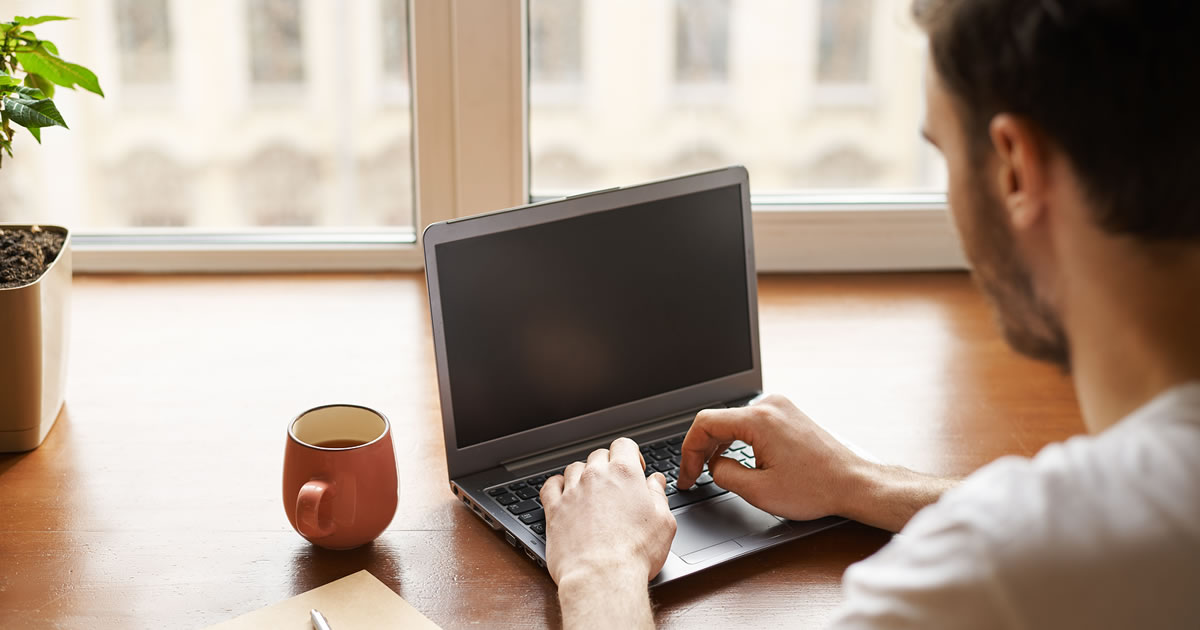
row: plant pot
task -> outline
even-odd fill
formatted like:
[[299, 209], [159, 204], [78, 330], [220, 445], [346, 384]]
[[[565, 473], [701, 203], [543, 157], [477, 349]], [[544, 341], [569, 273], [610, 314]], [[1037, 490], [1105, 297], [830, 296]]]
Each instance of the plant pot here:
[[[69, 229], [57, 226], [39, 225], [40, 230], [63, 233], [64, 240], [61, 250], [42, 275], [32, 282], [21, 286], [0, 289], [0, 452], [31, 451], [41, 444], [56, 420], [64, 401], [67, 359], [70, 294], [72, 271]], [[0, 224], [0, 229], [33, 229], [31, 225]]]

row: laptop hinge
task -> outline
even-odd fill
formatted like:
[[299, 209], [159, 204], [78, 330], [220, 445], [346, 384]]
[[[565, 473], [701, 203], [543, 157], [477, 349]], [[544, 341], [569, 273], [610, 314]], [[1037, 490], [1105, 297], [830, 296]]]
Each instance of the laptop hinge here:
[[579, 441], [557, 448], [532, 455], [501, 462], [502, 466], [508, 471], [520, 474], [525, 471], [532, 473], [543, 468], [548, 468], [563, 462], [583, 460], [586, 455], [595, 449], [609, 446], [617, 438], [623, 436], [639, 441], [639, 437], [668, 433], [668, 429], [682, 430], [689, 426], [698, 412], [704, 409], [720, 408], [748, 404], [758, 396], [747, 398], [741, 398], [733, 402], [717, 402], [698, 407], [691, 411], [597, 437]]

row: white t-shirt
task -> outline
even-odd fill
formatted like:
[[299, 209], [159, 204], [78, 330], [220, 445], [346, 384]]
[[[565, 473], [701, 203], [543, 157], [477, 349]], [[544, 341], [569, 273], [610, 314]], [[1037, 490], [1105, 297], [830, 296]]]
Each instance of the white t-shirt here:
[[1200, 628], [1200, 382], [1170, 389], [1099, 435], [1075, 437], [1046, 447], [1034, 458], [1005, 457], [981, 469], [937, 502], [919, 512], [893, 541], [871, 557], [850, 567], [844, 577], [844, 601], [832, 625], [836, 629], [869, 628]]

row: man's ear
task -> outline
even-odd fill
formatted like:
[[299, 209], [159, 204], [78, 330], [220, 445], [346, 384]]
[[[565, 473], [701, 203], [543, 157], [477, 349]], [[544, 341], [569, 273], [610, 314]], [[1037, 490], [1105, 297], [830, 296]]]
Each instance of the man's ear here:
[[997, 169], [996, 174], [999, 198], [1007, 210], [1010, 223], [1014, 229], [1019, 230], [1030, 228], [1043, 219], [1046, 211], [1047, 162], [1041, 136], [1028, 121], [1010, 114], [998, 114], [991, 121], [989, 128], [990, 138], [997, 157]]

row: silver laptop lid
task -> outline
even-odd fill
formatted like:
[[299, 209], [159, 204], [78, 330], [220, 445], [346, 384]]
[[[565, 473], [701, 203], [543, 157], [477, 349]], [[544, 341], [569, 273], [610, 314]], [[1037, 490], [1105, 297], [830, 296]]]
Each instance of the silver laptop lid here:
[[756, 287], [748, 173], [740, 166], [647, 184], [584, 195], [429, 225], [423, 239], [448, 470], [453, 479], [507, 462], [761, 390]]

